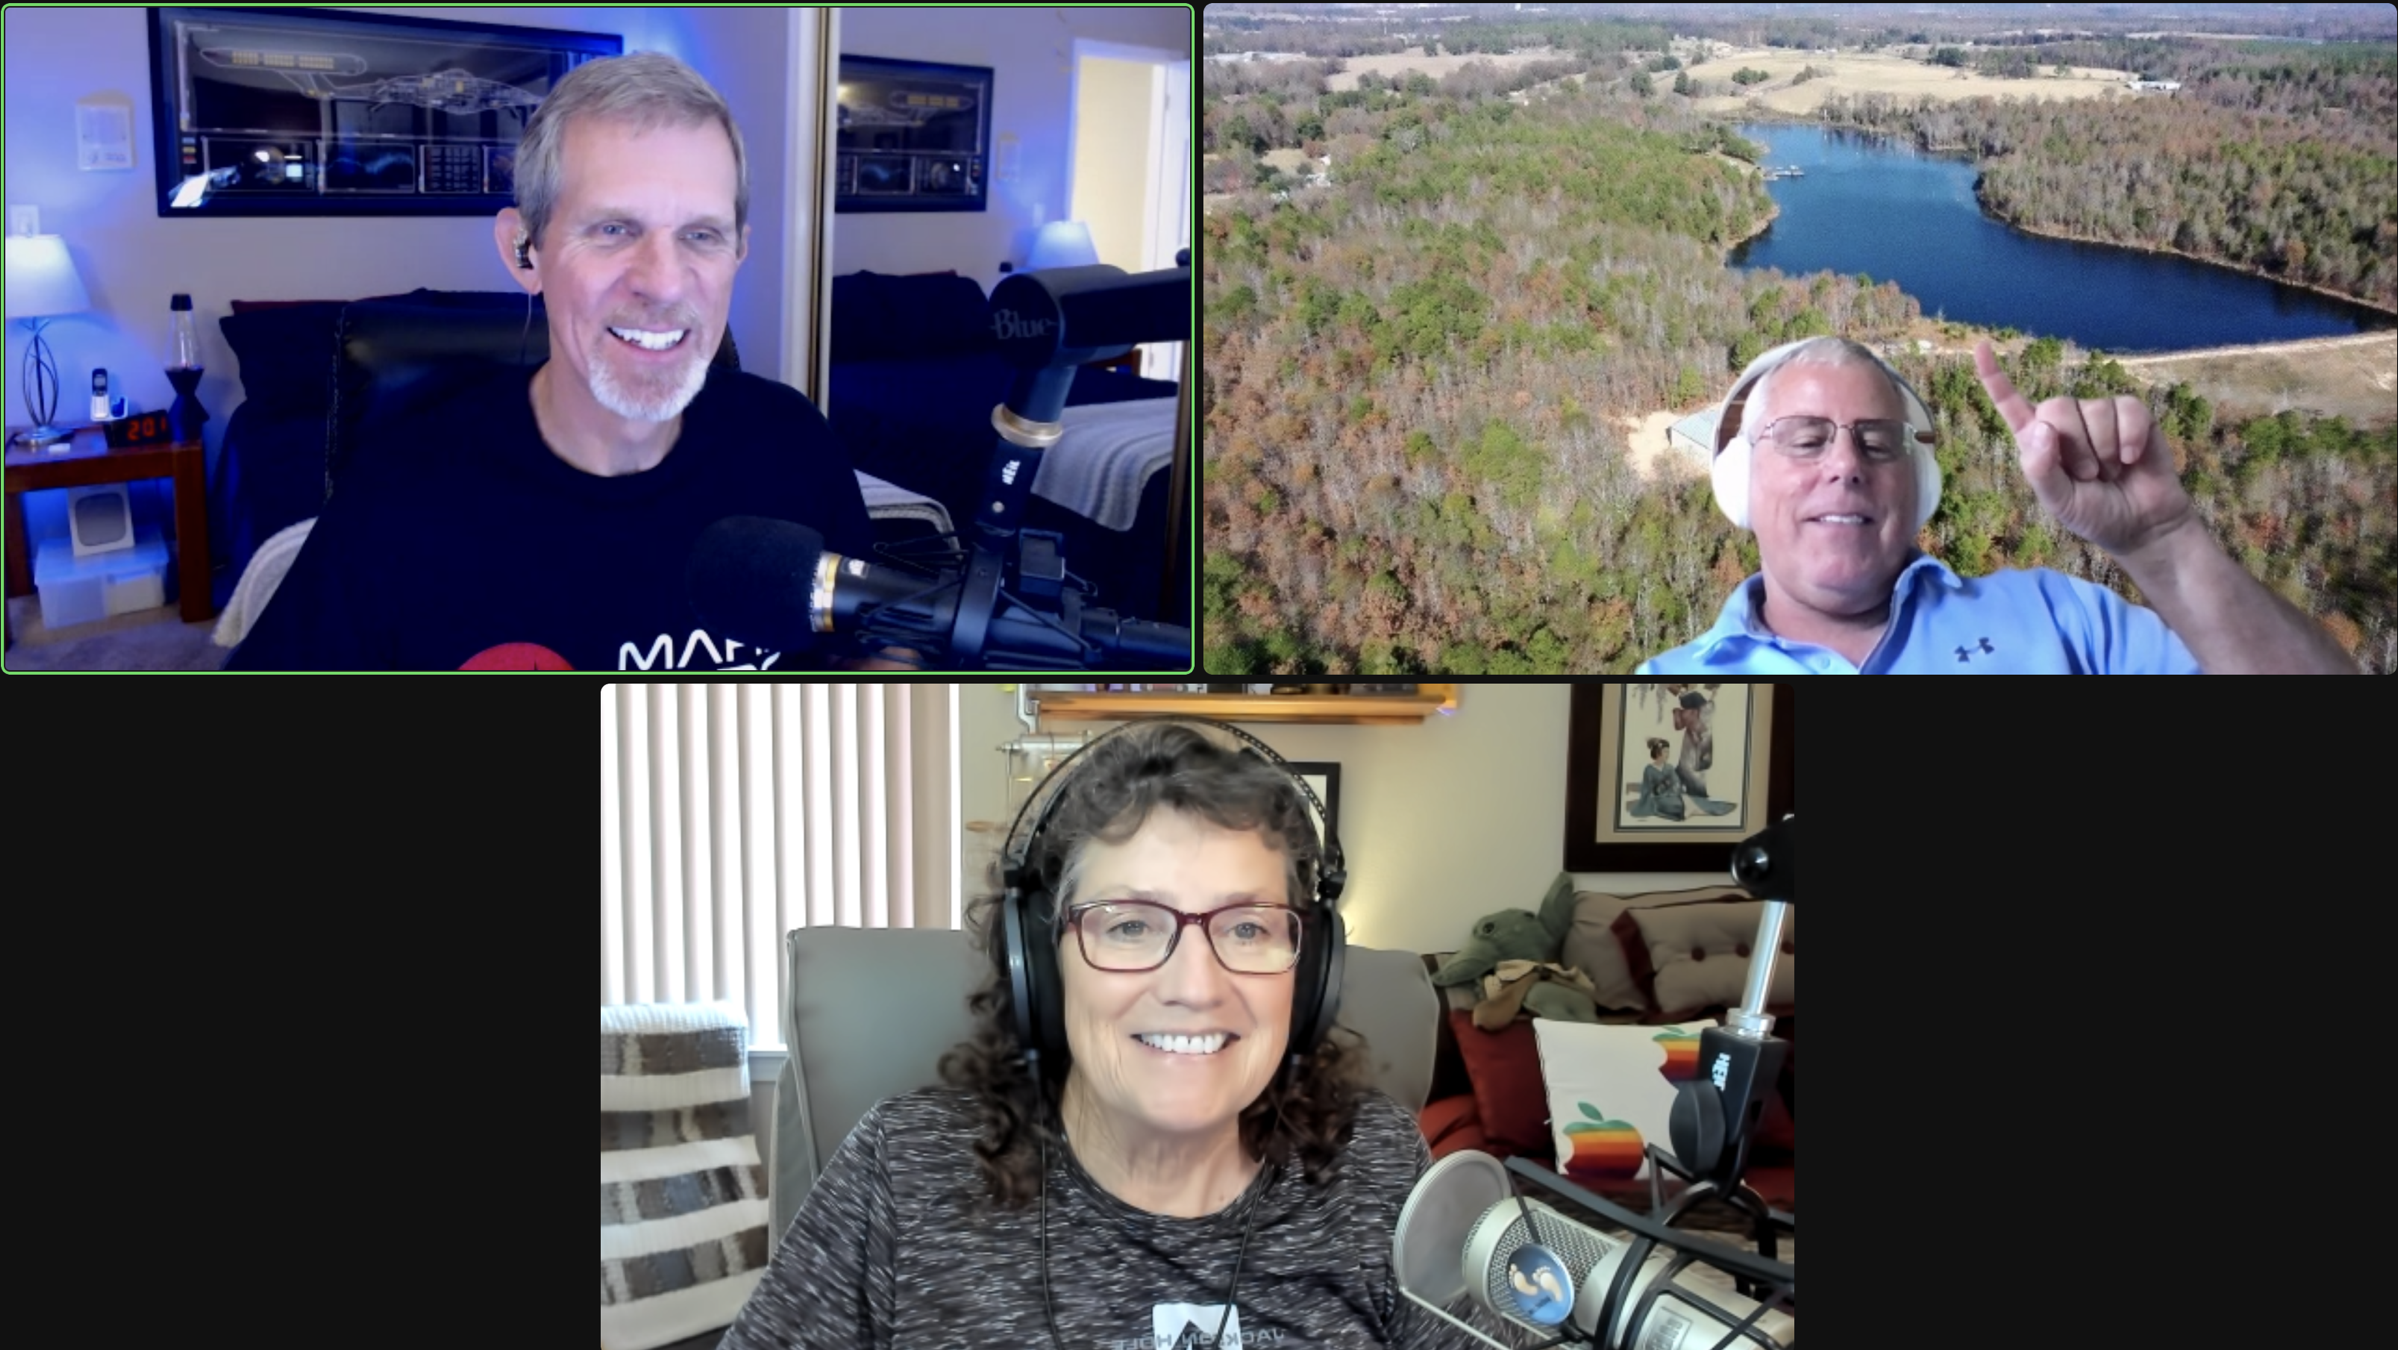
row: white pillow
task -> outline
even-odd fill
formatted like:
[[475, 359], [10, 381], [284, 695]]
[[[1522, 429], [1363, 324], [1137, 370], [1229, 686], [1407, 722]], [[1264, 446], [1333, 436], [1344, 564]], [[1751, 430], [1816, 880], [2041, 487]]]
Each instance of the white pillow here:
[[746, 1022], [737, 1004], [705, 1003], [602, 1006], [601, 1208], [602, 1344], [610, 1350], [649, 1350], [729, 1325], [762, 1277], [769, 1255], [769, 1204], [750, 1114]]
[[1630, 910], [1702, 900], [1746, 898], [1739, 887], [1719, 886], [1625, 896], [1593, 892], [1577, 893], [1573, 924], [1563, 943], [1563, 963], [1583, 970], [1593, 981], [1599, 1006], [1620, 1011], [1650, 1012], [1647, 993], [1628, 966], [1621, 940], [1613, 928], [1618, 916]]
[[[1635, 981], [1645, 980], [1652, 991], [1655, 1014], [1666, 1017], [1741, 1004], [1752, 963], [1750, 952], [1765, 902], [1751, 900], [1743, 902], [1664, 906], [1627, 912], [1646, 958], [1647, 971], [1634, 969]], [[1766, 1004], [1776, 1009], [1794, 1006], [1795, 912], [1786, 912], [1780, 934], [1782, 951], [1776, 954]]]
[[1560, 1174], [1594, 1189], [1649, 1177], [1645, 1143], [1671, 1151], [1670, 1115], [1680, 1082], [1696, 1078], [1699, 1031], [1716, 1024], [1711, 1018], [1668, 1026], [1590, 1024], [1533, 1019]]

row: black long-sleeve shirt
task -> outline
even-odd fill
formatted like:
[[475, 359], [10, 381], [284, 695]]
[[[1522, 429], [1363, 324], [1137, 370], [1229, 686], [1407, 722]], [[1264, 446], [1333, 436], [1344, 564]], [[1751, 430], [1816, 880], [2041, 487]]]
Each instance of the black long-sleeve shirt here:
[[699, 533], [722, 517], [744, 515], [790, 520], [819, 531], [828, 550], [852, 557], [873, 557], [871, 529], [855, 474], [823, 418], [798, 390], [754, 375], [716, 367], [684, 413], [678, 439], [660, 465], [641, 473], [606, 478], [582, 472], [548, 450], [531, 409], [527, 369], [504, 367], [426, 412], [394, 425], [369, 428], [290, 570], [227, 666], [252, 670], [526, 668], [637, 670], [822, 668], [822, 657], [780, 651], [776, 635], [711, 632], [685, 594], [685, 565]]

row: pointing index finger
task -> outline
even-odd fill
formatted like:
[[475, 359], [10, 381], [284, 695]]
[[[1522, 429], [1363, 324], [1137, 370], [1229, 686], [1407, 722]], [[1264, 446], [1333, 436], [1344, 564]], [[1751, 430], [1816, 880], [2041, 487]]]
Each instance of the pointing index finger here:
[[1975, 350], [1975, 363], [1978, 377], [1986, 392], [2011, 429], [2018, 433], [2035, 420], [2035, 411], [2015, 389], [2010, 380], [2000, 367], [1988, 339], [1978, 341]]

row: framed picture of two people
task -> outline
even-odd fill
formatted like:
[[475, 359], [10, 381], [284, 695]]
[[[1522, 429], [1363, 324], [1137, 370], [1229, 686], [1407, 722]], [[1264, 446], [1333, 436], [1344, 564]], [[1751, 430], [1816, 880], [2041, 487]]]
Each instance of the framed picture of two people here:
[[1727, 866], [1728, 849], [1792, 809], [1793, 690], [1786, 684], [1635, 683], [1576, 686], [1571, 692], [1565, 866], [1568, 871], [1717, 871]]

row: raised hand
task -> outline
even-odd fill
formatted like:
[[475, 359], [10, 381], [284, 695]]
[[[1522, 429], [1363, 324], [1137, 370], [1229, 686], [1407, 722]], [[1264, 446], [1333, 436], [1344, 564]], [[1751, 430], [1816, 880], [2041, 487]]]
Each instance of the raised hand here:
[[2021, 467], [2043, 508], [2073, 534], [2120, 558], [2150, 547], [2194, 520], [2191, 502], [2174, 469], [2170, 452], [2145, 403], [2132, 396], [2077, 400], [2061, 396], [2045, 400], [2035, 409], [2017, 392], [1985, 339], [1976, 345], [1975, 364], [1982, 385], [2014, 433]]

